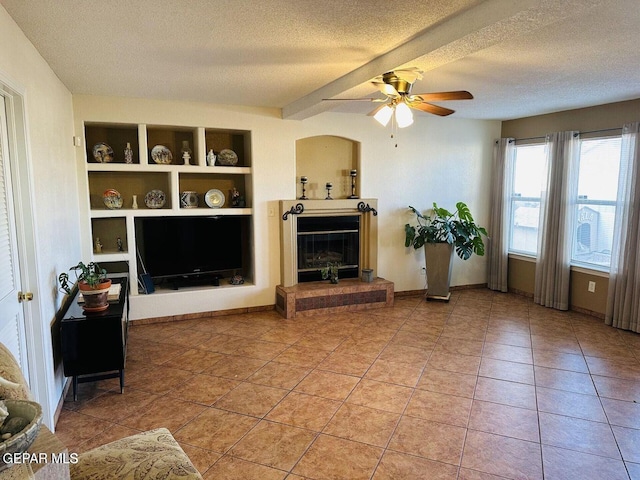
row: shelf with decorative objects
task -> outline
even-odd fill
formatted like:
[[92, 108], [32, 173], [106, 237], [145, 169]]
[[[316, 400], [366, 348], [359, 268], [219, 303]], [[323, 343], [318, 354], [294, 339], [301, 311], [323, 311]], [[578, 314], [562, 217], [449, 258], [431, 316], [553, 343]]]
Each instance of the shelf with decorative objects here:
[[[237, 253], [238, 259], [233, 269], [225, 269], [225, 274], [239, 275], [250, 285], [253, 275], [251, 135], [250, 131], [181, 126], [84, 122], [84, 155], [83, 155], [89, 219], [88, 228], [92, 254], [97, 262], [117, 264], [134, 278], [144, 271], [139, 257], [144, 255], [144, 244], [142, 230], [146, 218], [162, 217], [173, 218], [185, 218], [184, 222], [195, 229], [196, 219], [229, 218], [224, 226], [243, 230], [233, 234], [242, 244]], [[214, 227], [207, 227], [207, 233], [222, 237], [229, 233], [225, 231], [217, 232]], [[173, 248], [178, 246], [167, 245], [167, 254]], [[138, 291], [134, 288], [131, 295], [139, 295]]]

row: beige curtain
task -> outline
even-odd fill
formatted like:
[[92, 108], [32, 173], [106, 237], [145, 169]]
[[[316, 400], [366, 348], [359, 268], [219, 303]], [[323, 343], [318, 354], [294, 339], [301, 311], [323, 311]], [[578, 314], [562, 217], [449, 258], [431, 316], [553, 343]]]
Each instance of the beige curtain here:
[[614, 229], [614, 238], [612, 252], [605, 323], [615, 327], [640, 333], [640, 256], [639, 252], [640, 238], [640, 170], [639, 161], [640, 141], [640, 123], [637, 122], [623, 126], [620, 172]]
[[496, 141], [494, 148], [491, 194], [491, 209], [488, 241], [488, 255], [489, 259], [488, 272], [488, 287], [493, 290], [507, 292], [509, 232], [511, 204], [510, 197], [512, 191], [513, 173], [513, 166], [515, 154], [515, 138], [503, 138]]
[[538, 241], [538, 255], [536, 264], [534, 298], [535, 303], [561, 310], [569, 310], [569, 300], [571, 247], [575, 221], [575, 210], [577, 198], [577, 182], [579, 147], [579, 133], [570, 131], [550, 134], [546, 136], [547, 181], [541, 195], [540, 219]]

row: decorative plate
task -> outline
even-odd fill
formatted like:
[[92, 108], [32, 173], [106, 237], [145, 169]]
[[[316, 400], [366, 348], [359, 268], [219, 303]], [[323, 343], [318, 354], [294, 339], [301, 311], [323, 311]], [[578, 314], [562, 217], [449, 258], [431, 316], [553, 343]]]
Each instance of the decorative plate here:
[[120, 209], [123, 204], [123, 200], [120, 193], [114, 189], [107, 189], [103, 194], [103, 201], [107, 208], [112, 209]]
[[238, 158], [237, 154], [233, 151], [229, 149], [223, 149], [217, 156], [217, 160], [219, 165], [228, 166], [235, 166], [238, 162]]
[[104, 143], [99, 143], [93, 146], [93, 155], [95, 160], [100, 163], [109, 163], [113, 161], [113, 155], [114, 153], [112, 148], [108, 144]]
[[225, 196], [220, 190], [216, 189], [212, 189], [207, 191], [205, 195], [205, 203], [211, 208], [220, 208], [224, 206], [225, 200]]
[[144, 199], [145, 203], [148, 208], [156, 209], [161, 208], [165, 205], [166, 199], [165, 193], [160, 190], [155, 189], [150, 191], [146, 194]]
[[162, 145], [157, 145], [152, 148], [151, 153], [151, 157], [155, 163], [160, 164], [171, 164], [173, 159], [171, 151], [166, 147]]

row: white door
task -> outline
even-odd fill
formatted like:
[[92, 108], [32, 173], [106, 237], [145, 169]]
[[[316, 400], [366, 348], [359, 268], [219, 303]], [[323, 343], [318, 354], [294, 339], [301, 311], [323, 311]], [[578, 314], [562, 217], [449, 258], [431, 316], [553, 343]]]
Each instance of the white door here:
[[0, 341], [9, 348], [20, 364], [26, 379], [29, 379], [26, 342], [25, 335], [25, 317], [21, 302], [19, 301], [20, 281], [17, 240], [14, 215], [8, 142], [7, 118], [4, 97], [0, 94]]

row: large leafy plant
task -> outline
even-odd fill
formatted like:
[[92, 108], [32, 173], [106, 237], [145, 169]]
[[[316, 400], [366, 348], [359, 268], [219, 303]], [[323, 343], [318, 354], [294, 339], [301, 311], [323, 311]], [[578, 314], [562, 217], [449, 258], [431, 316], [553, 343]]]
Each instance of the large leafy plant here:
[[434, 201], [430, 216], [425, 216], [413, 207], [409, 207], [416, 216], [417, 225], [405, 224], [405, 231], [406, 235], [405, 242], [406, 247], [412, 246], [416, 249], [423, 247], [425, 243], [444, 243], [453, 244], [457, 255], [464, 260], [469, 259], [474, 253], [480, 256], [484, 256], [485, 250], [482, 236], [488, 236], [485, 228], [477, 225], [467, 205], [461, 201], [456, 204], [456, 211], [452, 213], [445, 209], [439, 207]]

